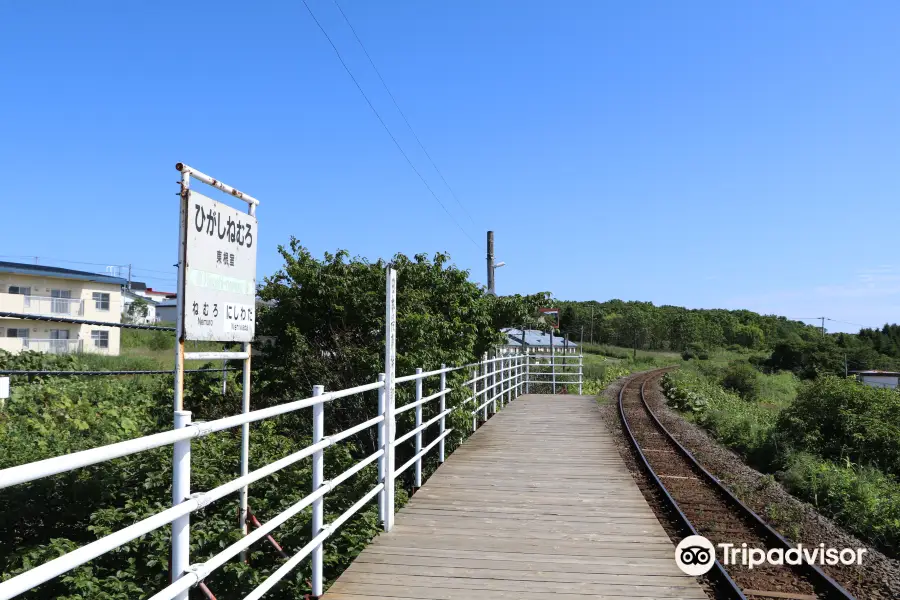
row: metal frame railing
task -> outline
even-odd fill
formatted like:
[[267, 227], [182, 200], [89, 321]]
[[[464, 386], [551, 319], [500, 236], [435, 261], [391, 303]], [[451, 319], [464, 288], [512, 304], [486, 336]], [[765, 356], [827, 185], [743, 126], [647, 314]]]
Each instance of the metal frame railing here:
[[532, 393], [532, 385], [538, 386], [538, 390], [546, 389], [555, 395], [559, 386], [563, 386], [566, 390], [570, 385], [578, 387], [578, 395], [582, 394], [583, 388], [583, 355], [550, 353], [538, 355], [526, 354], [526, 393]]
[[[447, 373], [476, 371], [476, 375], [460, 384], [464, 390], [473, 385], [473, 393], [462, 401], [461, 407], [475, 402], [473, 418], [481, 411], [485, 420], [516, 398], [537, 373], [528, 369], [530, 355], [518, 354], [495, 357], [459, 367], [446, 367], [426, 372], [419, 368], [414, 374], [395, 378], [392, 385], [415, 382], [414, 401], [392, 408], [387, 401], [385, 374], [379, 375], [377, 382], [327, 393], [322, 386], [314, 386], [312, 397], [207, 422], [192, 422], [190, 411], [176, 411], [174, 430], [0, 470], [0, 489], [157, 448], [173, 445], [173, 486], [180, 503], [1, 583], [0, 600], [14, 597], [149, 532], [171, 524], [173, 550], [190, 534], [190, 514], [305, 458], [312, 458], [312, 493], [204, 562], [189, 566], [173, 583], [152, 596], [150, 600], [168, 600], [181, 597], [214, 571], [308, 507], [312, 507], [312, 539], [248, 595], [245, 600], [258, 600], [306, 557], [311, 557], [313, 596], [321, 596], [323, 591], [323, 543], [345, 522], [377, 496], [380, 518], [388, 532], [392, 527], [394, 514], [393, 489], [395, 480], [411, 467], [415, 468], [414, 487], [422, 487], [422, 459], [437, 446], [439, 464], [446, 459], [445, 440], [454, 429], [446, 428], [446, 420], [455, 408], [447, 408], [447, 396], [453, 389], [447, 385]], [[191, 492], [191, 439], [310, 408], [313, 412], [312, 445], [212, 489], [201, 492]], [[374, 426], [378, 427], [378, 450], [327, 482], [324, 478], [324, 449]], [[338, 399], [377, 390], [379, 415], [331, 436], [324, 436], [326, 406]], [[339, 485], [377, 460], [379, 481], [361, 499], [330, 523], [324, 523], [324, 497]], [[396, 447], [414, 439], [416, 454], [396, 469], [391, 461]], [[415, 409], [415, 428], [394, 438], [397, 415]], [[423, 392], [423, 381], [439, 376], [438, 390], [426, 396]], [[436, 415], [423, 422], [423, 407], [433, 401], [439, 402]], [[423, 446], [423, 433], [436, 424], [439, 433]]]
[[[165, 446], [173, 446], [173, 506], [0, 583], [0, 600], [10, 599], [156, 529], [170, 525], [173, 581], [149, 600], [187, 599], [189, 588], [202, 585], [205, 578], [308, 507], [312, 510], [310, 541], [256, 587], [244, 600], [258, 600], [308, 556], [311, 560], [313, 597], [323, 594], [324, 542], [348, 520], [377, 496], [380, 516], [385, 532], [393, 529], [395, 480], [413, 466], [413, 487], [422, 487], [422, 464], [425, 456], [437, 446], [439, 464], [446, 459], [446, 439], [454, 430], [446, 427], [446, 420], [456, 408], [472, 414], [474, 430], [480, 410], [485, 421], [513, 400], [542, 374], [540, 359], [530, 368], [531, 354], [508, 354], [457, 367], [445, 367], [427, 372], [420, 368], [413, 374], [395, 378], [396, 350], [396, 270], [387, 268], [385, 371], [375, 382], [342, 390], [326, 391], [323, 386], [314, 386], [311, 397], [206, 422], [193, 422], [191, 411], [175, 410], [172, 430], [0, 470], [1, 489]], [[191, 492], [191, 440], [208, 435], [306, 409], [312, 409], [312, 445], [204, 492]], [[202, 563], [190, 564], [190, 514], [308, 457], [313, 461], [311, 493]], [[378, 416], [337, 433], [325, 436], [326, 407], [335, 400], [376, 390], [378, 398]], [[378, 449], [329, 481], [324, 480], [324, 450], [372, 427], [378, 427]], [[324, 521], [324, 499], [329, 492], [376, 461], [378, 466], [378, 483], [329, 524]], [[473, 391], [455, 407], [448, 407], [447, 373], [460, 371], [473, 375], [458, 388]], [[414, 381], [414, 400], [396, 408], [395, 386]], [[397, 437], [397, 416], [415, 409], [414, 428]], [[396, 468], [395, 451], [399, 445], [414, 440], [414, 456]], [[424, 422], [423, 408], [434, 400], [439, 402], [436, 414]], [[439, 376], [436, 392], [424, 395], [424, 381]], [[552, 380], [568, 371], [554, 360], [551, 365]], [[439, 433], [424, 446], [424, 433], [437, 424]], [[208, 352], [193, 354], [213, 359], [222, 353]], [[579, 386], [581, 379], [581, 361], [577, 370]]]
[[27, 310], [36, 310], [41, 313], [46, 314], [56, 314], [82, 316], [84, 313], [84, 300], [80, 298], [70, 298], [28, 295], [24, 295], [24, 308]]
[[[174, 430], [0, 470], [0, 489], [164, 446], [174, 445], [173, 481], [176, 497], [183, 499], [169, 508], [1, 583], [0, 599], [12, 598], [155, 529], [171, 524], [173, 550], [180, 544], [182, 537], [190, 535], [190, 514], [257, 481], [306, 458], [312, 458], [312, 492], [249, 534], [204, 562], [192, 565], [171, 584], [153, 596], [150, 600], [168, 600], [181, 597], [215, 570], [306, 508], [312, 507], [312, 539], [247, 596], [246, 600], [259, 599], [307, 556], [311, 556], [313, 595], [323, 595], [323, 543], [345, 522], [377, 496], [380, 516], [388, 531], [393, 520], [394, 506], [386, 501], [385, 489], [410, 467], [415, 466], [415, 487], [422, 487], [422, 458], [439, 444], [439, 462], [445, 460], [445, 440], [453, 430], [446, 427], [445, 419], [453, 411], [445, 406], [449, 391], [446, 374], [465, 367], [445, 368], [427, 372], [417, 369], [415, 374], [398, 378], [393, 383], [415, 382], [416, 400], [392, 411], [385, 402], [385, 376], [380, 374], [377, 382], [327, 393], [322, 386], [314, 386], [311, 397], [272, 407], [206, 422], [192, 422], [190, 411], [176, 411]], [[191, 440], [258, 421], [307, 409], [313, 410], [313, 445], [205, 492], [191, 492]], [[335, 400], [377, 389], [379, 409], [378, 416], [333, 435], [324, 436], [325, 407]], [[379, 428], [379, 449], [329, 481], [324, 480], [324, 449], [374, 426]], [[325, 524], [323, 501], [328, 492], [377, 460], [380, 479], [373, 488], [331, 523]], [[417, 411], [416, 428], [394, 440], [385, 435], [387, 419], [413, 408]], [[399, 468], [389, 470], [386, 459], [396, 446], [414, 438], [416, 445], [416, 454]], [[439, 399], [439, 414], [423, 423], [420, 413], [424, 404]], [[423, 380], [440, 375], [439, 391], [422, 397]], [[425, 429], [438, 423], [441, 431], [426, 447], [421, 445]]]

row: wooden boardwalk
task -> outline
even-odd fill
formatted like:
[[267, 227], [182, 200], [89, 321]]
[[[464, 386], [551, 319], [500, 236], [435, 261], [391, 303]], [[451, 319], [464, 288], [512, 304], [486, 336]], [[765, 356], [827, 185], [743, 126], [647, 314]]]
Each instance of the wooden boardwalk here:
[[582, 600], [586, 598], [707, 599], [694, 578], [683, 575], [674, 563], [674, 547], [640, 492], [608, 434], [593, 397], [577, 396], [525, 395], [505, 407], [456, 450], [397, 515], [393, 531], [379, 535], [324, 595], [325, 600], [361, 600], [365, 598], [450, 600], [511, 599], [546, 597], [558, 600]]

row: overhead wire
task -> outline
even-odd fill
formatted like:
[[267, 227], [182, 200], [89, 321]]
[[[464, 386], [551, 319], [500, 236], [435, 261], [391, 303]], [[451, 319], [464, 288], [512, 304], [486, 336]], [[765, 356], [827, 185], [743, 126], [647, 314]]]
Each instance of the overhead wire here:
[[332, 0], [338, 9], [348, 26], [369, 62], [391, 100], [421, 149], [449, 191], [451, 195], [460, 207], [466, 214], [473, 225], [477, 228], [478, 226], [471, 214], [462, 203], [416, 133], [406, 115], [400, 106], [366, 48], [354, 27], [340, 5], [337, 0]]
[[331, 46], [341, 64], [376, 117], [412, 170], [418, 177], [431, 195], [438, 203], [451, 220], [470, 241], [478, 248], [482, 248], [461, 225], [434, 191], [422, 174], [416, 167], [369, 98], [352, 72], [335, 44], [308, 4], [307, 0], [302, 1], [311, 17]]
[[[124, 264], [106, 263], [102, 263], [83, 261], [76, 261], [36, 255], [0, 255], [0, 258], [35, 259], [42, 259], [46, 261], [50, 261], [67, 264], [76, 264], [96, 266], [127, 268], [130, 265]], [[151, 273], [157, 273], [169, 275], [175, 275], [172, 270], [166, 271], [139, 267], [132, 265], [132, 271], [141, 271]]]

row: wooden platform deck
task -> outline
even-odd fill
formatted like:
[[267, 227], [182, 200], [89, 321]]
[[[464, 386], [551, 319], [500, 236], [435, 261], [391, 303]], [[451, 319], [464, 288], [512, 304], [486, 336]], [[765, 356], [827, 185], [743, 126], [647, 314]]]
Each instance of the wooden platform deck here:
[[455, 451], [397, 515], [394, 530], [376, 537], [324, 596], [325, 600], [361, 600], [365, 598], [446, 600], [513, 599], [546, 597], [558, 600], [582, 600], [586, 598], [707, 599], [694, 578], [683, 575], [674, 563], [674, 547], [628, 472], [606, 430], [593, 396], [524, 395], [504, 408]]

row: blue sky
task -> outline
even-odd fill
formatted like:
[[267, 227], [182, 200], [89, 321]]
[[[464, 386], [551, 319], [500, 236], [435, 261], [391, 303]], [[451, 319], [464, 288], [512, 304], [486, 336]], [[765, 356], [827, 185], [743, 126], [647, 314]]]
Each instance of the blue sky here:
[[[367, 257], [445, 251], [483, 283], [485, 230], [496, 230], [499, 293], [550, 291], [561, 299], [632, 299], [698, 307], [744, 308], [794, 317], [822, 316], [871, 326], [900, 320], [900, 264], [894, 227], [898, 206], [900, 80], [896, 77], [900, 47], [897, 3], [795, 2], [537, 2], [533, 1], [375, 2], [339, 0], [405, 113], [462, 204], [452, 197], [406, 127], [332, 0], [307, 0], [379, 112], [458, 224], [451, 220], [406, 163], [353, 84], [302, 3], [36, 2], [8, 0], [0, 4], [0, 165], [6, 216], [0, 255], [137, 266], [136, 275], [158, 288], [173, 288], [177, 232], [176, 161], [184, 161], [261, 199], [259, 274], [269, 274], [281, 265], [275, 247], [295, 235], [317, 255], [340, 248]], [[852, 325], [830, 322], [829, 329], [854, 330]]]

